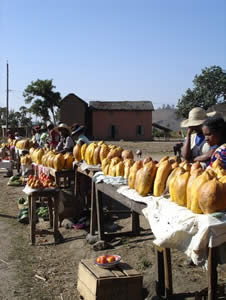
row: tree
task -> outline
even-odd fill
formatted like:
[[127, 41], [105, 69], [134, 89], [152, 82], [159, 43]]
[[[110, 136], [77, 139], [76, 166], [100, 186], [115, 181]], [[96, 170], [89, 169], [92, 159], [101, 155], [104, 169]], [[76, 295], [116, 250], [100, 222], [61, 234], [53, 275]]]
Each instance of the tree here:
[[19, 110], [20, 110], [20, 118], [19, 116], [20, 123], [22, 127], [31, 127], [32, 125], [32, 118], [28, 117], [27, 118], [27, 114], [29, 111], [25, 106], [21, 106]]
[[211, 67], [203, 69], [201, 75], [196, 75], [193, 81], [194, 87], [193, 89], [187, 89], [186, 93], [179, 99], [176, 107], [177, 109], [177, 115], [183, 117], [187, 117], [190, 110], [195, 107], [201, 107], [207, 110], [211, 106], [220, 103], [226, 102], [226, 71], [222, 70], [222, 68], [218, 66], [211, 66]]
[[43, 119], [43, 121], [47, 121], [50, 120], [49, 110], [51, 113], [53, 118], [54, 124], [55, 122], [55, 109], [59, 107], [59, 103], [61, 99], [60, 93], [58, 92], [54, 92], [55, 86], [53, 86], [52, 81], [53, 80], [39, 80], [39, 79], [34, 82], [31, 82], [24, 91], [23, 95], [25, 98], [25, 103], [29, 105], [32, 101], [33, 102], [29, 109], [30, 112]]

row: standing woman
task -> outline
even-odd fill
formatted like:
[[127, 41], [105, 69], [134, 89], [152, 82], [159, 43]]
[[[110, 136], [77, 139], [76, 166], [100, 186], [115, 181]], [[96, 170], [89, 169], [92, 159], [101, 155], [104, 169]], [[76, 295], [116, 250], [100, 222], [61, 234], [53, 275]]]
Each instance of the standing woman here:
[[71, 131], [70, 127], [66, 124], [65, 123], [61, 123], [57, 128], [60, 134], [60, 141], [57, 146], [56, 149], [57, 153], [61, 153], [65, 154], [67, 152], [73, 152], [74, 142], [71, 136]]
[[215, 147], [216, 149], [212, 155], [211, 158], [210, 163], [210, 167], [216, 159], [217, 159], [221, 160], [223, 168], [226, 169], [226, 123], [222, 117], [210, 117], [212, 118], [208, 118], [203, 124], [202, 129], [206, 141], [211, 147]]

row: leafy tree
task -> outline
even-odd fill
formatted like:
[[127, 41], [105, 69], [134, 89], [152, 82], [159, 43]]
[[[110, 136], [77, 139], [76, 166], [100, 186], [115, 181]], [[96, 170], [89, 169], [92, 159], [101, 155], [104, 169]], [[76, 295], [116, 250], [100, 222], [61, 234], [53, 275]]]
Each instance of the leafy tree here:
[[20, 110], [20, 116], [19, 118], [21, 126], [23, 127], [27, 126], [25, 127], [31, 127], [32, 125], [32, 118], [28, 117], [27, 118], [27, 114], [29, 111], [25, 106], [21, 106], [19, 110]]
[[61, 99], [60, 93], [58, 92], [54, 92], [55, 86], [53, 86], [52, 81], [53, 80], [39, 80], [39, 79], [34, 82], [32, 81], [30, 85], [28, 85], [26, 89], [24, 91], [23, 95], [25, 98], [25, 103], [29, 105], [32, 101], [32, 104], [29, 109], [30, 112], [43, 119], [43, 121], [47, 121], [51, 119], [50, 118], [49, 112], [51, 112], [54, 122], [55, 124], [55, 109], [59, 107], [59, 103]]
[[187, 117], [190, 110], [195, 107], [201, 107], [207, 110], [211, 106], [220, 103], [226, 102], [226, 73], [221, 67], [217, 66], [211, 66], [211, 67], [203, 69], [201, 75], [196, 75], [193, 81], [194, 87], [193, 89], [187, 89], [186, 93], [179, 99], [176, 107], [178, 116]]

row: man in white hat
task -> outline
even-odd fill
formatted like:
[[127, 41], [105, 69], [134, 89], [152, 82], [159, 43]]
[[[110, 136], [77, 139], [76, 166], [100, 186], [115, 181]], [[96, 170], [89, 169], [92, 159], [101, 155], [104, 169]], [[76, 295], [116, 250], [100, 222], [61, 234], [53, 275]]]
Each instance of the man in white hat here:
[[203, 164], [208, 163], [213, 152], [213, 151], [206, 141], [204, 136], [202, 132], [202, 126], [203, 122], [207, 119], [208, 115], [205, 110], [199, 107], [194, 107], [189, 113], [188, 119], [185, 120], [181, 122], [181, 127], [188, 128], [186, 137], [182, 150], [182, 157], [187, 160], [190, 161], [199, 161], [205, 163]]

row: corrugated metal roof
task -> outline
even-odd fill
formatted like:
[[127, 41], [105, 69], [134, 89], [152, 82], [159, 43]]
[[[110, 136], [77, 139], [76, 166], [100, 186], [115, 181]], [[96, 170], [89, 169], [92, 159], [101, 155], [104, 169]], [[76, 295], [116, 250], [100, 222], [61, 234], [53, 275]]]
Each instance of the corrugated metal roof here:
[[152, 125], [152, 126], [165, 131], [168, 132], [172, 131], [173, 130], [169, 128], [158, 124], [158, 123], [153, 122]]
[[138, 110], [140, 111], [145, 110], [149, 110], [153, 111], [154, 109], [153, 105], [151, 101], [90, 101], [89, 104], [90, 108], [96, 110]]

